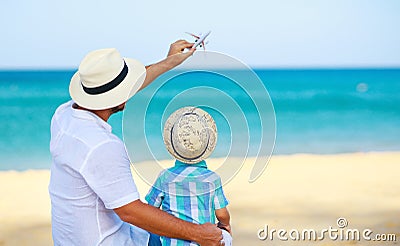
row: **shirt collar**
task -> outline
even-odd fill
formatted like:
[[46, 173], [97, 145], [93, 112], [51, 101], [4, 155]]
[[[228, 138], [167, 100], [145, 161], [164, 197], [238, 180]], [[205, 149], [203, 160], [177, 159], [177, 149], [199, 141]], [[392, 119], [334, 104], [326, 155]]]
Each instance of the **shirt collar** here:
[[196, 167], [207, 168], [207, 164], [206, 164], [205, 160], [201, 161], [197, 163], [191, 164], [184, 163], [178, 160], [177, 161], [176, 159], [175, 164], [176, 167], [181, 166], [191, 166]]
[[92, 121], [96, 122], [97, 124], [109, 132], [113, 131], [112, 130], [112, 127], [106, 122], [95, 114], [91, 112], [86, 110], [76, 109], [72, 107], [72, 103], [71, 106], [73, 118], [74, 117], [81, 119]]

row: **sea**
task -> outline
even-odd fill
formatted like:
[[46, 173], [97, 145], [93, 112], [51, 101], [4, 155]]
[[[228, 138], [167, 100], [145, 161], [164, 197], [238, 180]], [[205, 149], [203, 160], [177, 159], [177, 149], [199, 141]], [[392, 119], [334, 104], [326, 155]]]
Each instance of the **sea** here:
[[[180, 73], [176, 71], [161, 77], [148, 87], [135, 95], [128, 103], [125, 111], [113, 115], [109, 121], [115, 134], [125, 141], [129, 153], [134, 162], [156, 159], [171, 159], [163, 145], [162, 134], [164, 122], [173, 111], [182, 106], [197, 106], [209, 112], [215, 119], [218, 130], [218, 145], [211, 157], [223, 157], [227, 155], [287, 155], [299, 153], [328, 154], [381, 151], [400, 151], [400, 69], [377, 69], [252, 69], [253, 73], [237, 71], [222, 71], [211, 73], [196, 71], [192, 73]], [[68, 88], [74, 70], [16, 70], [0, 72], [0, 170], [49, 169], [51, 164], [51, 157], [49, 149], [51, 117], [59, 105], [70, 100]], [[233, 79], [226, 75], [236, 74]], [[249, 81], [249, 75], [256, 80]]]

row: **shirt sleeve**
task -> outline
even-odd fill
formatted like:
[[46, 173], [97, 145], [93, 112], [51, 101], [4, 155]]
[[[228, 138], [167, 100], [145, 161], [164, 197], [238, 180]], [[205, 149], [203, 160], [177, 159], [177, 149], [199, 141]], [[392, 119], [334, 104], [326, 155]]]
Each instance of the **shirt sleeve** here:
[[164, 197], [164, 193], [162, 189], [162, 182], [163, 172], [162, 172], [157, 179], [154, 184], [150, 189], [148, 193], [145, 198], [145, 199], [148, 203], [148, 204], [158, 208], [161, 207]]
[[121, 141], [112, 140], [98, 145], [88, 155], [80, 171], [87, 183], [103, 202], [107, 209], [114, 209], [125, 205], [140, 198], [139, 193], [132, 177], [130, 166], [130, 161], [126, 152], [124, 145]]
[[215, 189], [214, 203], [215, 209], [220, 209], [226, 207], [228, 204], [229, 203], [225, 196], [222, 186], [222, 183], [220, 178], [218, 177], [215, 182], [215, 186], [216, 190]]

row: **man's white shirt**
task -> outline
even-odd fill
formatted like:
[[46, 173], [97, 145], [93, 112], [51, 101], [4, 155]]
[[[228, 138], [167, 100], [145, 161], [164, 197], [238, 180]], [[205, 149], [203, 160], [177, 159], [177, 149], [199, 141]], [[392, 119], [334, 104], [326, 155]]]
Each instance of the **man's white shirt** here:
[[113, 210], [117, 208], [139, 199], [139, 194], [131, 175], [130, 162], [123, 142], [111, 132], [111, 126], [96, 115], [88, 111], [71, 108], [74, 101], [69, 101], [58, 108], [53, 116], [51, 124], [51, 134], [50, 149], [52, 157], [51, 175], [49, 190], [52, 206], [52, 230], [54, 245], [147, 245], [148, 233], [121, 220]]

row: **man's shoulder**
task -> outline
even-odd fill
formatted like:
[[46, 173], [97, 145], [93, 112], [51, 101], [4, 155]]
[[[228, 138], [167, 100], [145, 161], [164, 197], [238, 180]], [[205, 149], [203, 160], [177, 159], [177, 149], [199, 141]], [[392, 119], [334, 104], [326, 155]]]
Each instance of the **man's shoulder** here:
[[109, 132], [100, 127], [98, 127], [95, 125], [87, 124], [83, 124], [80, 129], [76, 129], [75, 133], [75, 137], [84, 140], [87, 144], [91, 146], [95, 146], [99, 144], [99, 143], [114, 142], [118, 144], [123, 146], [123, 143], [121, 139], [111, 132]]
[[74, 101], [70, 100], [58, 106], [54, 113], [53, 118], [56, 117], [58, 117], [64, 114], [67, 110], [71, 109], [73, 102]]
[[102, 144], [106, 144], [117, 145], [121, 148], [125, 148], [125, 146], [120, 138], [119, 138], [114, 134], [110, 131], [99, 125], [95, 120], [91, 120], [83, 119], [79, 116], [75, 116], [72, 108], [73, 101], [69, 101], [59, 106], [55, 112], [53, 117], [53, 121], [56, 121], [58, 126], [57, 128], [67, 135], [74, 139], [78, 142], [83, 144], [90, 149], [92, 149]]

